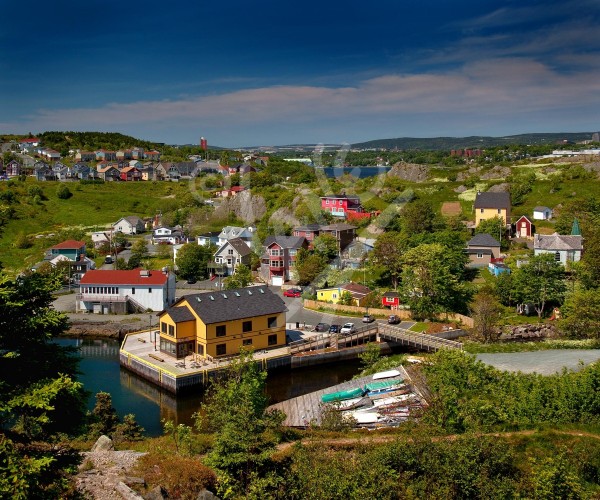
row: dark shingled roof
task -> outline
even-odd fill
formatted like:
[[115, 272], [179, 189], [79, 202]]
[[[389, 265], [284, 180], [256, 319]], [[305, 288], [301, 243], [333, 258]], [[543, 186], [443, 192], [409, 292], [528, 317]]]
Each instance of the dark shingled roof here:
[[192, 312], [186, 307], [173, 307], [168, 310], [168, 314], [175, 323], [179, 323], [188, 321], [192, 321], [196, 319]]
[[298, 249], [303, 246], [306, 238], [299, 236], [285, 236], [278, 235], [274, 236], [269, 236], [265, 239], [263, 247], [267, 247], [276, 242], [281, 248], [288, 249]]
[[474, 205], [474, 208], [490, 208], [494, 209], [503, 208], [509, 209], [511, 204], [510, 199], [510, 194], [507, 192], [485, 192], [481, 193], [477, 193]]
[[500, 243], [496, 239], [490, 235], [486, 233], [478, 233], [466, 244], [470, 247], [475, 246], [496, 247], [500, 247]]
[[[178, 303], [185, 299], [205, 324], [212, 324], [270, 314], [278, 314], [288, 310], [282, 298], [275, 294], [267, 286], [261, 286], [187, 295], [181, 298]], [[179, 307], [172, 307], [167, 310], [169, 314]]]

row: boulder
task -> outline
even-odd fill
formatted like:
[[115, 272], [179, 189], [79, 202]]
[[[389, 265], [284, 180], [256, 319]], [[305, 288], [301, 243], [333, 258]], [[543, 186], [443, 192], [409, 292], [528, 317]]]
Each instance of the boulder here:
[[197, 499], [198, 500], [219, 500], [218, 497], [208, 490], [204, 489], [198, 494]]
[[92, 452], [114, 451], [114, 445], [112, 440], [106, 435], [101, 435], [91, 449]]
[[169, 496], [166, 490], [160, 486], [157, 486], [144, 495], [144, 500], [164, 500], [169, 498]]

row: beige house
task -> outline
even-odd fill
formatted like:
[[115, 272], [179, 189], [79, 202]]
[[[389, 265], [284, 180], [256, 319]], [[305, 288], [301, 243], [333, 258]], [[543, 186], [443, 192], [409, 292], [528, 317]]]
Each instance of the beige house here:
[[505, 225], [510, 224], [511, 210], [510, 194], [506, 192], [478, 192], [474, 203], [475, 217], [475, 226], [477, 227], [481, 221], [498, 217], [502, 218]]

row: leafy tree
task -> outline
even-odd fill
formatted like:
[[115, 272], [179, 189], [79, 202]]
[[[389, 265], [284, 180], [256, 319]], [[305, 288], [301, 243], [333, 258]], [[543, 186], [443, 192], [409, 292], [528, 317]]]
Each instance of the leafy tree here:
[[596, 290], [592, 289], [585, 289], [576, 291], [567, 297], [564, 304], [561, 308], [561, 318], [558, 324], [561, 332], [566, 336], [570, 338], [600, 338], [600, 297]]
[[149, 257], [148, 247], [148, 243], [146, 239], [142, 238], [135, 241], [131, 248], [131, 253], [132, 257], [135, 256], [141, 261]]
[[58, 198], [64, 200], [68, 199], [73, 196], [72, 195], [71, 191], [69, 189], [65, 184], [61, 184], [58, 188], [56, 193]]
[[327, 263], [323, 258], [323, 257], [317, 254], [312, 254], [308, 252], [303, 256], [304, 252], [304, 249], [299, 249], [298, 254], [301, 258], [299, 262], [297, 261], [295, 266], [298, 277], [298, 285], [307, 285], [312, 283], [326, 267]]
[[539, 318], [541, 318], [548, 303], [554, 303], [558, 304], [562, 303], [566, 287], [565, 276], [565, 271], [562, 265], [554, 259], [554, 254], [548, 253], [543, 253], [539, 255], [531, 257], [527, 263], [515, 270], [514, 275], [511, 281], [514, 287], [518, 302], [523, 303], [529, 302], [534, 304]]
[[414, 318], [430, 318], [443, 311], [459, 310], [464, 309], [467, 295], [466, 290], [456, 275], [453, 274], [447, 261], [445, 249], [442, 245], [434, 243], [420, 245], [406, 252], [401, 260], [403, 266], [401, 291], [405, 302], [409, 305]]
[[266, 372], [260, 369], [249, 352], [241, 350], [240, 356], [232, 361], [228, 368], [225, 379], [216, 383], [210, 388], [208, 401], [202, 405], [203, 414], [197, 416], [196, 424], [199, 429], [215, 431], [214, 447], [206, 459], [206, 463], [220, 471], [220, 480], [222, 485], [227, 486], [228, 481], [232, 482], [240, 493], [247, 491], [252, 478], [263, 476], [269, 468], [272, 454], [275, 450], [276, 438], [275, 432], [283, 421], [284, 415], [280, 412], [267, 412], [267, 397], [265, 393]]
[[242, 288], [246, 287], [252, 284], [254, 280], [250, 268], [242, 264], [236, 267], [235, 274], [229, 277], [225, 281], [225, 289], [229, 289]]
[[433, 231], [435, 226], [442, 222], [437, 220], [439, 218], [431, 203], [427, 200], [423, 199], [416, 199], [405, 205], [400, 213], [399, 220], [402, 231], [407, 235], [409, 235]]
[[475, 334], [485, 342], [491, 342], [497, 340], [500, 334], [497, 324], [500, 317], [501, 309], [497, 299], [489, 290], [483, 290], [476, 295], [470, 307], [471, 311], [471, 315], [474, 321], [474, 325], [473, 330]]
[[180, 276], [185, 279], [202, 279], [207, 277], [207, 265], [212, 259], [212, 248], [207, 246], [198, 245], [194, 243], [189, 243], [182, 246], [178, 252], [176, 262]]
[[378, 237], [370, 256], [372, 262], [384, 268], [386, 272], [390, 274], [393, 287], [397, 289], [403, 265], [402, 257], [407, 248], [406, 242], [401, 234], [397, 232], [386, 232]]
[[376, 343], [372, 342], [368, 342], [365, 346], [364, 350], [359, 354], [359, 358], [361, 361], [361, 365], [362, 370], [369, 370], [380, 359], [381, 355], [381, 351], [380, 346]]
[[342, 305], [352, 305], [354, 304], [354, 300], [351, 293], [349, 291], [345, 290], [340, 295], [339, 300], [338, 298], [338, 303]]
[[338, 243], [335, 237], [330, 234], [323, 234], [316, 237], [313, 242], [313, 247], [316, 253], [320, 255], [328, 261], [335, 259], [338, 255]]

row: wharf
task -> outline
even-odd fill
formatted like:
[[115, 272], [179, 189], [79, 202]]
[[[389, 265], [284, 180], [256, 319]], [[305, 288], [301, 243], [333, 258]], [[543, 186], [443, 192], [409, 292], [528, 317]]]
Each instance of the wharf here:
[[[337, 385], [280, 402], [270, 406], [268, 410], [281, 410], [286, 416], [283, 426], [305, 428], [312, 424], [316, 425], [320, 425], [320, 416], [322, 405], [322, 396], [326, 394], [360, 388], [373, 381], [372, 375], [354, 379]], [[410, 388], [413, 393], [423, 402], [425, 401], [424, 397], [413, 383], [411, 378], [403, 366], [394, 369], [400, 371], [400, 376]]]

